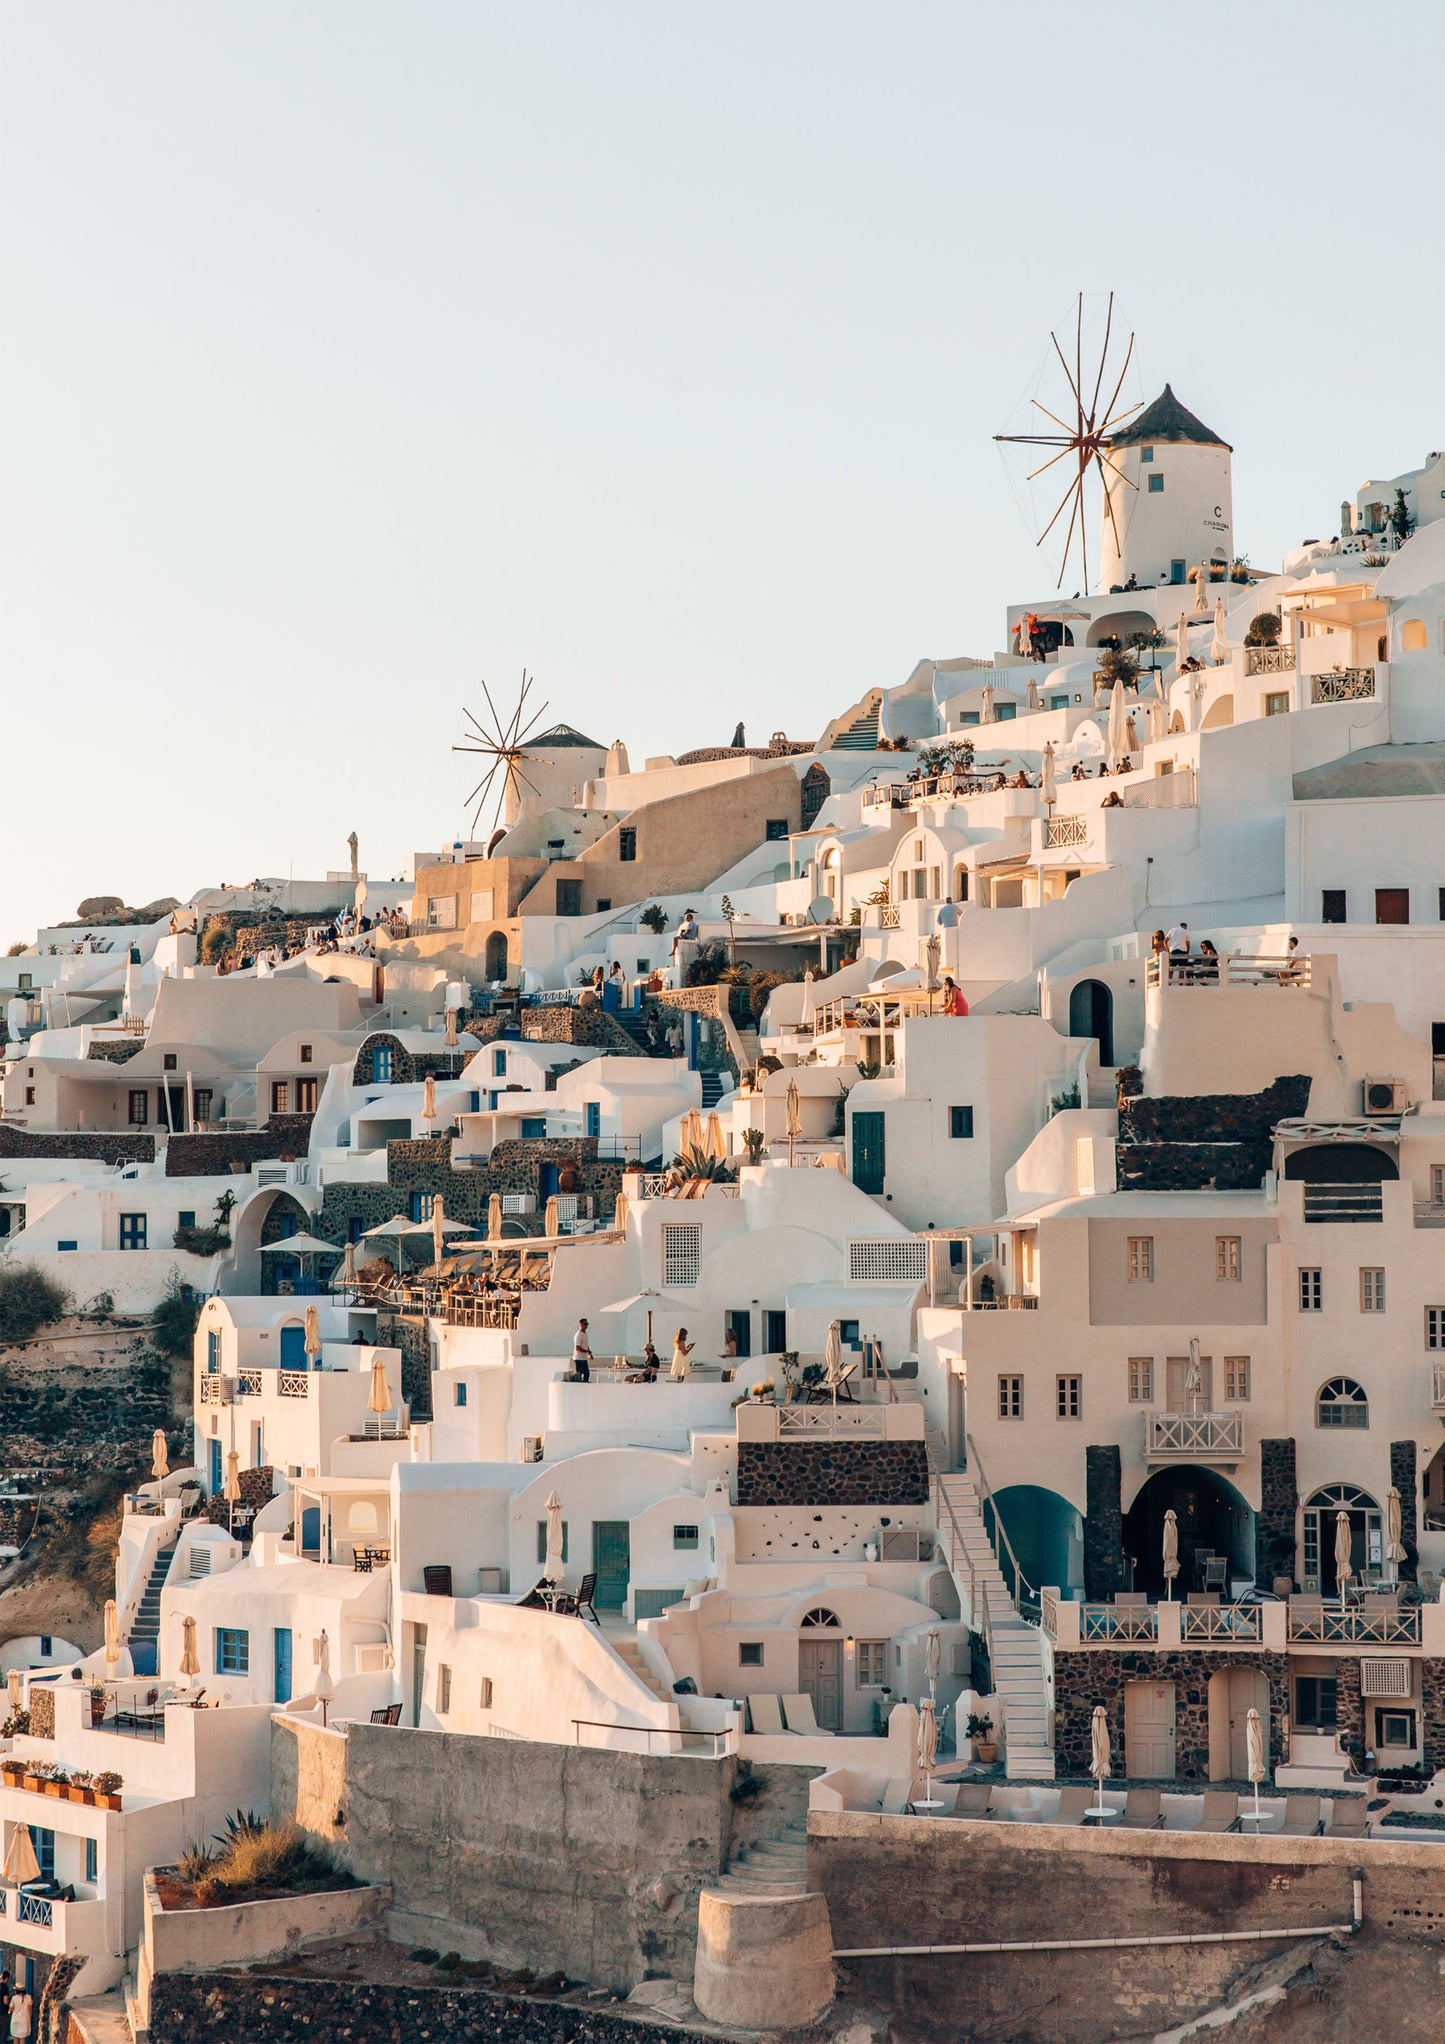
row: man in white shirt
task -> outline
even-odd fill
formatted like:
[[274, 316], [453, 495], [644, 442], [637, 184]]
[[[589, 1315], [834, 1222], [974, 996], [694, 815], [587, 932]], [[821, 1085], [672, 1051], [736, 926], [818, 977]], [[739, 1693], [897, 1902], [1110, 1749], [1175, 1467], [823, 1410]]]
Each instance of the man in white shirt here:
[[1180, 980], [1188, 977], [1188, 965], [1191, 948], [1191, 942], [1187, 922], [1181, 920], [1166, 933], [1166, 942], [1168, 948], [1171, 980]]
[[584, 1382], [590, 1382], [590, 1367], [592, 1355], [588, 1333], [588, 1319], [580, 1318], [574, 1338], [572, 1357], [572, 1368], [574, 1375]]

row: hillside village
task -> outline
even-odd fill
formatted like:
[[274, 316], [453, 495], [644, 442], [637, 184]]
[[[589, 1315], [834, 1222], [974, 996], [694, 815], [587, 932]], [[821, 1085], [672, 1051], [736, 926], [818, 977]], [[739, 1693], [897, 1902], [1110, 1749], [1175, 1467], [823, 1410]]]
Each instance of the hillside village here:
[[[93, 2038], [181, 2038], [216, 1985], [173, 1871], [236, 1812], [267, 1812], [342, 1882], [243, 1902], [233, 1971], [322, 1937], [394, 1945], [421, 1979], [533, 1985], [722, 2033], [887, 2034], [888, 2010], [953, 2036], [1026, 2000], [1036, 2037], [1150, 2035], [1223, 2004], [1266, 1953], [1284, 2002], [1303, 1966], [1362, 2011], [1407, 1979], [1431, 2005], [1445, 1874], [1445, 453], [1344, 496], [1337, 530], [1260, 569], [1233, 532], [1230, 446], [1168, 387], [1113, 434], [1098, 593], [1000, 603], [995, 648], [901, 665], [811, 735], [709, 731], [677, 758], [531, 713], [538, 691], [495, 689], [475, 727], [499, 805], [469, 839], [412, 848], [397, 877], [367, 870], [385, 822], [361, 818], [324, 876], [217, 884], [134, 911], [104, 895], [0, 961], [0, 1283], [45, 1281], [36, 1331], [0, 1354], [6, 1452], [0, 1613], [10, 1709], [0, 1746], [0, 1939], [9, 1973]], [[1036, 2004], [1038, 1981], [1075, 1983], [1076, 2018]]]

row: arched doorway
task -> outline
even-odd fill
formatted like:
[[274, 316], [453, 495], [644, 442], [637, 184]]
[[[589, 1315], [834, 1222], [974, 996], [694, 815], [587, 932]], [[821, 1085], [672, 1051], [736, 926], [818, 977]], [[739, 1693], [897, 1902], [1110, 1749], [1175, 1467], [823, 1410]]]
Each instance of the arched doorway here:
[[1200, 1558], [1211, 1556], [1224, 1558], [1224, 1590], [1236, 1579], [1255, 1579], [1255, 1513], [1235, 1486], [1213, 1471], [1190, 1464], [1159, 1470], [1142, 1485], [1124, 1519], [1124, 1549], [1133, 1565], [1133, 1585], [1156, 1599], [1166, 1594], [1162, 1552], [1166, 1512], [1174, 1510], [1177, 1524], [1179, 1572], [1173, 1587], [1176, 1598], [1192, 1587], [1202, 1587]]
[[1201, 723], [1201, 729], [1213, 729], [1231, 725], [1234, 721], [1234, 701], [1232, 693], [1225, 693], [1216, 698], [1207, 711]]
[[1399, 1177], [1398, 1164], [1387, 1150], [1366, 1143], [1327, 1143], [1293, 1151], [1285, 1160], [1285, 1179], [1312, 1183], [1345, 1184], [1395, 1182]]
[[1304, 1511], [1302, 1559], [1302, 1581], [1305, 1592], [1331, 1596], [1339, 1594], [1339, 1579], [1335, 1553], [1339, 1512], [1346, 1513], [1350, 1526], [1352, 1580], [1357, 1587], [1369, 1570], [1379, 1576], [1384, 1560], [1383, 1512], [1374, 1498], [1354, 1485], [1339, 1483], [1318, 1489], [1307, 1501]]
[[494, 930], [487, 938], [484, 955], [484, 976], [488, 983], [504, 983], [508, 975], [508, 942], [506, 932]]
[[[985, 1502], [985, 1520], [992, 1532], [996, 1515], [1008, 1536], [1009, 1547], [1004, 1548], [999, 1561], [1011, 1593], [1036, 1596], [1041, 1587], [1083, 1588], [1083, 1547], [1081, 1515], [1067, 1499], [1047, 1489], [1030, 1485], [1007, 1486]], [[1021, 1594], [1009, 1556], [1010, 1547], [1029, 1588]]]
[[1252, 1708], [1259, 1712], [1264, 1741], [1265, 1768], [1269, 1771], [1271, 1754], [1270, 1690], [1267, 1676], [1258, 1668], [1238, 1664], [1221, 1670], [1210, 1677], [1208, 1693], [1209, 1777], [1213, 1781], [1227, 1780], [1244, 1781], [1248, 1778], [1247, 1729], [1248, 1712]]
[[1102, 1068], [1112, 1068], [1114, 1064], [1113, 1035], [1113, 1001], [1111, 988], [1094, 978], [1077, 982], [1070, 994], [1069, 1019], [1070, 1036], [1097, 1039], [1099, 1048], [1099, 1063]]

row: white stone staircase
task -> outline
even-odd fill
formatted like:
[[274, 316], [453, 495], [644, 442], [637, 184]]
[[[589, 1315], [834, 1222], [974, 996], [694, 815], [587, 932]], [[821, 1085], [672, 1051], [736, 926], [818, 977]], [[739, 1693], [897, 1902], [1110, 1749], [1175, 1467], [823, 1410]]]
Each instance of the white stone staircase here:
[[1004, 1706], [1005, 1771], [1008, 1778], [1053, 1779], [1056, 1767], [1050, 1739], [1040, 1631], [1020, 1617], [993, 1551], [973, 1481], [960, 1471], [936, 1475], [939, 1543], [967, 1608], [972, 1594], [987, 1608], [972, 1611], [972, 1624], [988, 1640], [994, 1689]]
[[744, 1847], [733, 1857], [722, 1875], [704, 1885], [711, 1891], [757, 1900], [777, 1899], [804, 1895], [807, 1891], [807, 1825], [805, 1816], [790, 1821], [781, 1834]]
[[608, 1643], [642, 1684], [656, 1699], [670, 1704], [676, 1701], [675, 1697], [663, 1684], [661, 1680], [648, 1665], [636, 1643], [635, 1636], [608, 1631], [604, 1636]]

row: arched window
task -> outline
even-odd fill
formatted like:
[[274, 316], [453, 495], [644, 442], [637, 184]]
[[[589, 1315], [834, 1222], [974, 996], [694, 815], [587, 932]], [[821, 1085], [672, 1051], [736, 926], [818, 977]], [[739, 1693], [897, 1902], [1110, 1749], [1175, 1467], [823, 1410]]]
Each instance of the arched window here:
[[836, 1613], [824, 1607], [816, 1607], [804, 1615], [800, 1623], [802, 1629], [832, 1628], [837, 1629], [840, 1623]]
[[1382, 1569], [1384, 1552], [1383, 1513], [1374, 1498], [1352, 1484], [1340, 1483], [1317, 1490], [1309, 1499], [1303, 1513], [1302, 1579], [1307, 1592], [1334, 1594], [1340, 1586], [1336, 1553], [1339, 1536], [1339, 1514], [1344, 1513], [1349, 1523], [1351, 1542], [1351, 1576], [1358, 1583], [1370, 1572]]
[[484, 975], [489, 983], [504, 983], [508, 974], [508, 945], [506, 933], [495, 931], [488, 936], [485, 948]]
[[1411, 618], [1405, 621], [1402, 628], [1401, 645], [1403, 651], [1422, 651], [1428, 648], [1428, 634], [1426, 625], [1423, 620]]
[[1322, 1428], [1367, 1428], [1369, 1421], [1368, 1398], [1362, 1387], [1354, 1380], [1342, 1376], [1328, 1380], [1321, 1388], [1316, 1399], [1316, 1424]]

